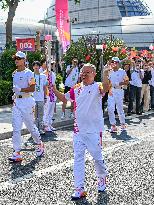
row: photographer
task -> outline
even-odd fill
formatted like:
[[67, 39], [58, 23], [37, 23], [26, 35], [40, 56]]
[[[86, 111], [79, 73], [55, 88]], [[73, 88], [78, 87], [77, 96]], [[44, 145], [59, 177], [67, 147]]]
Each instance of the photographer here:
[[142, 80], [144, 76], [144, 72], [141, 68], [141, 61], [139, 60], [138, 59], [135, 63], [133, 60], [132, 64], [133, 66], [130, 71], [131, 71], [131, 76], [130, 87], [129, 100], [128, 111], [128, 115], [134, 114], [133, 113], [133, 103], [135, 99], [136, 101], [136, 114], [140, 115], [142, 114], [140, 110], [140, 104], [141, 94], [142, 84]]
[[[65, 93], [67, 93], [71, 88], [72, 87], [78, 82], [79, 76], [78, 60], [75, 57], [72, 61], [72, 65], [71, 66], [67, 66], [66, 73], [66, 79], [64, 84], [65, 84], [64, 94]], [[62, 114], [61, 119], [64, 119], [65, 117], [65, 111], [66, 105], [67, 104], [63, 103], [62, 108]], [[73, 106], [71, 103], [71, 111], [70, 118], [73, 118]]]

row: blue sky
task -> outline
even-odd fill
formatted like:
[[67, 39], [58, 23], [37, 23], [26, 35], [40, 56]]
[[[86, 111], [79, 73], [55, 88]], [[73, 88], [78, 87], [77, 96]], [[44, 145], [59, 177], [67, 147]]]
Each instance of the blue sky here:
[[[44, 15], [46, 12], [48, 7], [49, 7], [51, 0], [25, 0], [24, 2], [20, 2], [16, 12], [16, 18], [24, 18], [38, 20], [43, 19]], [[154, 14], [154, 0], [144, 0], [148, 5]], [[5, 16], [5, 17], [7, 16], [7, 12], [3, 12], [1, 11], [0, 19]], [[94, 0], [90, 0], [92, 1]]]

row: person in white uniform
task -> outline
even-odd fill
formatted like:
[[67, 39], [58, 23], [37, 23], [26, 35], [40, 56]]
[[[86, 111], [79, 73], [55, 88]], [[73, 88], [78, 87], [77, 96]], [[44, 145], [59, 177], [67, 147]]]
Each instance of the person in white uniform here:
[[55, 85], [56, 79], [55, 69], [56, 69], [55, 65], [55, 61], [52, 61], [51, 64], [51, 71], [49, 71], [45, 72], [47, 76], [48, 86], [48, 94], [47, 101], [45, 105], [44, 122], [44, 126], [45, 126], [44, 130], [47, 131], [54, 131], [57, 129], [52, 126], [53, 120], [54, 111], [56, 103], [57, 98], [56, 97], [53, 91], [53, 90], [52, 86]]
[[37, 156], [41, 156], [44, 152], [44, 144], [42, 143], [40, 135], [38, 130], [35, 124], [34, 123], [34, 119], [35, 101], [33, 97], [32, 98], [32, 94], [35, 90], [35, 82], [34, 75], [31, 70], [25, 68], [25, 64], [26, 56], [23, 52], [18, 51], [14, 56], [15, 62], [17, 68], [13, 74], [13, 90], [14, 94], [13, 98], [14, 100], [14, 104], [12, 110], [12, 118], [13, 134], [12, 138], [13, 146], [14, 151], [12, 156], [8, 158], [10, 161], [17, 162], [22, 161], [23, 158], [21, 153], [22, 145], [21, 130], [23, 121], [31, 134], [36, 144], [36, 154]]
[[73, 138], [74, 148], [74, 181], [75, 191], [72, 196], [73, 200], [79, 199], [86, 196], [86, 193], [84, 189], [85, 173], [85, 154], [86, 148], [90, 153], [94, 160], [97, 175], [98, 179], [98, 191], [103, 192], [106, 187], [106, 182], [107, 170], [102, 155], [102, 147], [101, 134], [104, 127], [103, 115], [102, 106], [102, 97], [109, 88], [108, 71], [104, 70], [104, 78], [103, 76], [104, 82], [102, 87], [102, 83], [98, 83], [94, 81], [96, 74], [96, 66], [89, 64], [85, 64], [81, 71], [81, 78], [82, 82], [74, 86], [70, 91], [65, 94], [60, 93], [54, 86], [55, 95], [62, 101], [66, 103], [68, 99], [75, 103], [74, 104], [75, 121], [74, 122], [74, 134]]
[[32, 65], [34, 70], [34, 76], [36, 85], [35, 86], [35, 93], [34, 91], [33, 96], [35, 100], [36, 105], [35, 108], [35, 123], [40, 133], [40, 134], [44, 134], [43, 128], [44, 130], [43, 123], [44, 107], [44, 103], [45, 103], [47, 98], [46, 96], [47, 90], [46, 92], [47, 86], [48, 84], [47, 79], [45, 74], [39, 72], [40, 66], [40, 62], [38, 61], [34, 61]]
[[109, 119], [111, 126], [110, 132], [117, 132], [116, 122], [115, 117], [115, 106], [116, 106], [119, 118], [121, 125], [121, 129], [122, 131], [126, 129], [125, 122], [125, 116], [123, 107], [123, 103], [124, 93], [123, 86], [128, 84], [129, 82], [129, 80], [125, 70], [121, 69], [120, 66], [120, 61], [118, 57], [113, 57], [112, 60], [111, 64], [111, 68], [112, 70], [110, 71], [109, 78], [111, 84], [111, 88], [109, 92], [108, 99], [108, 111]]

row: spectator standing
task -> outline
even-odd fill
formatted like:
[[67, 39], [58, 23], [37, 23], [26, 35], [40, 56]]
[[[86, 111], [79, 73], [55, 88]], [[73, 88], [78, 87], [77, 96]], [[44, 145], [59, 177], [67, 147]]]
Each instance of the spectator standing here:
[[[65, 93], [67, 93], [71, 88], [72, 87], [77, 83], [79, 79], [79, 74], [78, 61], [75, 57], [72, 61], [72, 65], [67, 66], [66, 73], [66, 79], [64, 84], [65, 84], [64, 94]], [[65, 113], [66, 105], [67, 104], [63, 103], [62, 108], [62, 114], [61, 119], [64, 119], [65, 117]], [[73, 103], [71, 103], [71, 111], [70, 118], [73, 118], [74, 117], [73, 112]]]
[[110, 132], [117, 132], [116, 122], [115, 117], [115, 106], [116, 106], [119, 118], [121, 125], [121, 129], [122, 131], [126, 129], [125, 122], [125, 116], [123, 108], [123, 103], [124, 93], [123, 86], [127, 85], [129, 82], [128, 77], [126, 73], [123, 69], [121, 69], [119, 64], [120, 62], [119, 58], [118, 57], [114, 57], [112, 58], [111, 67], [112, 69], [109, 74], [109, 79], [111, 84], [111, 88], [109, 92], [108, 99], [108, 109], [109, 119], [111, 126]]
[[[130, 85], [129, 84], [125, 86], [124, 87], [124, 100], [125, 102], [129, 102], [129, 95], [130, 89]], [[132, 66], [128, 63], [125, 63], [124, 61], [123, 68], [125, 71], [128, 77], [129, 81], [131, 80], [130, 67]]]
[[145, 62], [143, 66], [144, 74], [144, 76], [142, 80], [142, 84], [141, 97], [141, 108], [143, 112], [145, 112], [149, 111], [150, 97], [150, 90], [149, 81], [150, 81], [152, 76], [151, 75], [151, 71], [149, 66], [148, 63]]
[[151, 72], [151, 80], [149, 81], [150, 87], [150, 91], [151, 101], [150, 105], [151, 103], [151, 109], [154, 110], [154, 62], [150, 62], [149, 64]]
[[142, 114], [140, 108], [141, 91], [142, 87], [142, 80], [144, 76], [144, 72], [141, 68], [141, 61], [139, 60], [135, 61], [137, 62], [132, 62], [131, 74], [130, 87], [129, 99], [128, 110], [128, 115], [134, 114], [133, 113], [133, 103], [135, 99], [136, 101], [136, 114], [140, 115]]

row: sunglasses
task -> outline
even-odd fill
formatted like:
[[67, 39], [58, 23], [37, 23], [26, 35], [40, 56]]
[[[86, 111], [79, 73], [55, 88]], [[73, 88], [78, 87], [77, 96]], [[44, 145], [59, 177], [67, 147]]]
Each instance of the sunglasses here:
[[116, 61], [111, 61], [111, 63], [115, 64], [119, 63]]
[[14, 60], [23, 60], [25, 58], [15, 57]]

